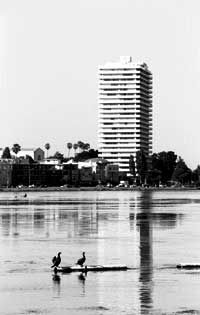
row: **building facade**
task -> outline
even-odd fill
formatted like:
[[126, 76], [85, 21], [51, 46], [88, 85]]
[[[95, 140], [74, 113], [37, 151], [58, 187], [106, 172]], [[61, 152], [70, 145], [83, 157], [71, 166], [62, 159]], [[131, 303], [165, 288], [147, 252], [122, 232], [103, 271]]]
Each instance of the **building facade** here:
[[0, 187], [10, 187], [12, 183], [12, 170], [13, 166], [12, 161], [11, 159], [5, 159], [1, 160], [0, 158]]
[[116, 164], [107, 164], [105, 167], [105, 175], [106, 181], [112, 184], [118, 184], [119, 182], [119, 166]]
[[98, 71], [99, 83], [99, 96], [98, 101], [99, 105], [98, 116], [98, 142], [99, 156], [111, 162], [119, 165], [119, 171], [129, 173], [129, 161], [130, 155], [136, 156], [136, 151], [143, 150], [148, 157], [152, 152], [152, 75], [145, 63], [133, 62], [131, 57], [120, 57], [120, 62], [108, 63], [99, 67]]
[[23, 163], [14, 163], [12, 166], [12, 186], [15, 187], [20, 185], [25, 186], [42, 186], [40, 187], [47, 186], [60, 186], [62, 183], [62, 179], [63, 175], [61, 170], [57, 170], [54, 165], [48, 165], [35, 163], [31, 164]]

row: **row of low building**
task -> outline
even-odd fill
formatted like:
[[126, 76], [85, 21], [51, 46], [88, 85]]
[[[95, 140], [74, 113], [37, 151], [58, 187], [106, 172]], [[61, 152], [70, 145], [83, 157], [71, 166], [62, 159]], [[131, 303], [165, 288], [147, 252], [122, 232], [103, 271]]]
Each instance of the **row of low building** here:
[[100, 158], [90, 159], [84, 162], [78, 162], [76, 163], [72, 160], [65, 163], [60, 163], [59, 160], [53, 159], [46, 159], [31, 163], [29, 159], [23, 158], [18, 158], [14, 159], [0, 159], [0, 187], [34, 186], [61, 186], [66, 184], [71, 185], [82, 185], [84, 186], [110, 183], [116, 185], [118, 184], [121, 178], [118, 165], [110, 164], [107, 160]]

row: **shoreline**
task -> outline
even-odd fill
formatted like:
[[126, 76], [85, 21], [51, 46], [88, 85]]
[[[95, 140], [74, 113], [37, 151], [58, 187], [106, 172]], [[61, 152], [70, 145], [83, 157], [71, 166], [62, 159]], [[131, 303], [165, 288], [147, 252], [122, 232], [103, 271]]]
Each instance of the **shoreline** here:
[[181, 191], [196, 190], [200, 190], [200, 187], [132, 187], [134, 188], [126, 187], [32, 187], [34, 188], [27, 187], [23, 187], [21, 188], [0, 188], [0, 192], [46, 192], [75, 191]]

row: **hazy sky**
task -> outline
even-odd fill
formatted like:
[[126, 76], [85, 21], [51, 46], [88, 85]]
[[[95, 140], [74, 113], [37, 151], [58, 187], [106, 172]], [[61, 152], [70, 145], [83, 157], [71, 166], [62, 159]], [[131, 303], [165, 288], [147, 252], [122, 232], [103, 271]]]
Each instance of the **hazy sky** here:
[[143, 61], [147, 63], [153, 74], [153, 151], [172, 150], [184, 158], [189, 167], [195, 168], [200, 162], [200, 6], [200, 0], [72, 0], [0, 0], [0, 132], [1, 136], [0, 147], [10, 146], [17, 141], [22, 147], [43, 147], [46, 142], [51, 143], [52, 153], [58, 150], [66, 154], [66, 143], [80, 141], [89, 142], [92, 147], [97, 147], [97, 68], [99, 64], [103, 64], [108, 61], [115, 61], [122, 55], [131, 55], [135, 61]]

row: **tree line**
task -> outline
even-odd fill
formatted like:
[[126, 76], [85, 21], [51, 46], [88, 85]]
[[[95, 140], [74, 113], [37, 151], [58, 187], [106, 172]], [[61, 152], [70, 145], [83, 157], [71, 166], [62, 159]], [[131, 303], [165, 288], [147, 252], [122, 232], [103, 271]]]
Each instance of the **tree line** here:
[[[77, 148], [79, 151], [79, 153], [83, 151], [89, 151], [90, 147], [90, 145], [89, 143], [85, 143], [81, 141], [76, 142], [78, 143], [74, 143], [68, 142], [66, 145], [66, 146], [68, 150], [68, 159], [70, 156], [71, 151], [73, 148], [74, 152], [74, 156], [76, 156], [77, 152]], [[57, 158], [62, 159], [64, 158], [64, 154], [63, 154], [58, 151], [54, 154], [54, 155], [50, 157], [59, 157]], [[47, 152], [47, 158], [48, 156], [48, 152], [50, 148], [50, 144], [48, 143], [46, 143], [45, 146], [45, 148]]]
[[143, 150], [139, 150], [136, 154], [135, 160], [131, 154], [129, 161], [129, 166], [130, 172], [134, 181], [138, 184], [146, 184], [154, 186], [165, 185], [163, 186], [170, 185], [173, 183], [177, 183], [181, 185], [191, 185], [192, 183], [200, 185], [200, 166], [198, 165], [196, 169], [192, 171], [186, 164], [184, 160], [179, 156], [179, 157], [172, 151], [164, 151], [157, 153], [152, 154], [149, 158], [146, 156]]
[[89, 143], [85, 143], [81, 141], [76, 142], [78, 143], [73, 143], [69, 142], [67, 143], [68, 155], [67, 157], [64, 157], [64, 154], [63, 154], [58, 151], [56, 151], [54, 155], [53, 155], [48, 158], [54, 158], [58, 159], [62, 162], [68, 161], [71, 157], [71, 151], [73, 148], [73, 158], [75, 162], [84, 161], [91, 158], [95, 158], [98, 157], [98, 150], [91, 148]]
[[[143, 150], [136, 151], [136, 157], [130, 154], [129, 163], [129, 169], [133, 182], [139, 185], [143, 185], [145, 184], [153, 186], [166, 185], [170, 185], [174, 182], [183, 185], [189, 185], [193, 184], [200, 185], [200, 165], [198, 165], [196, 169], [192, 170], [188, 167], [183, 159], [179, 155], [179, 157], [172, 151], [163, 151], [158, 153], [154, 153], [150, 156], [146, 156]], [[68, 156], [64, 158], [64, 155], [58, 151], [53, 155], [48, 158], [60, 159], [61, 163], [69, 160], [71, 151], [73, 148], [74, 154], [73, 158], [75, 162], [84, 161], [91, 158], [98, 158], [98, 150], [90, 148], [90, 144], [79, 141], [76, 143], [67, 142], [66, 146], [68, 150]], [[2, 158], [7, 159], [12, 158], [9, 147], [5, 147], [2, 154]], [[15, 142], [12, 147], [12, 152], [14, 152], [16, 158], [18, 153], [21, 149], [21, 146]], [[44, 146], [47, 152], [46, 156], [48, 157], [48, 152], [50, 148], [50, 144], [46, 143]]]
[[[12, 157], [10, 152], [10, 148], [9, 147], [5, 147], [5, 149], [3, 151], [1, 158], [6, 159], [11, 159]], [[15, 157], [16, 157], [18, 152], [21, 150], [21, 146], [19, 144], [15, 143], [12, 147], [12, 151], [15, 153]]]
[[[66, 158], [62, 152], [56, 151], [53, 155], [49, 156], [49, 151], [51, 147], [50, 143], [45, 143], [44, 148], [46, 151], [46, 157], [50, 159], [53, 158], [58, 159], [62, 162], [68, 161], [70, 159], [71, 153], [72, 148], [73, 150], [74, 159], [77, 163], [79, 161], [83, 161], [87, 159], [94, 158], [98, 157], [98, 150], [97, 150], [90, 148], [90, 144], [88, 143], [84, 143], [83, 141], [79, 141], [76, 143], [67, 142], [66, 147], [68, 151], [67, 157]], [[1, 158], [6, 159], [11, 159], [12, 157], [9, 146], [4, 148]], [[11, 150], [15, 153], [15, 159], [17, 156], [18, 152], [22, 151], [21, 150], [21, 146], [16, 143], [12, 146]]]

